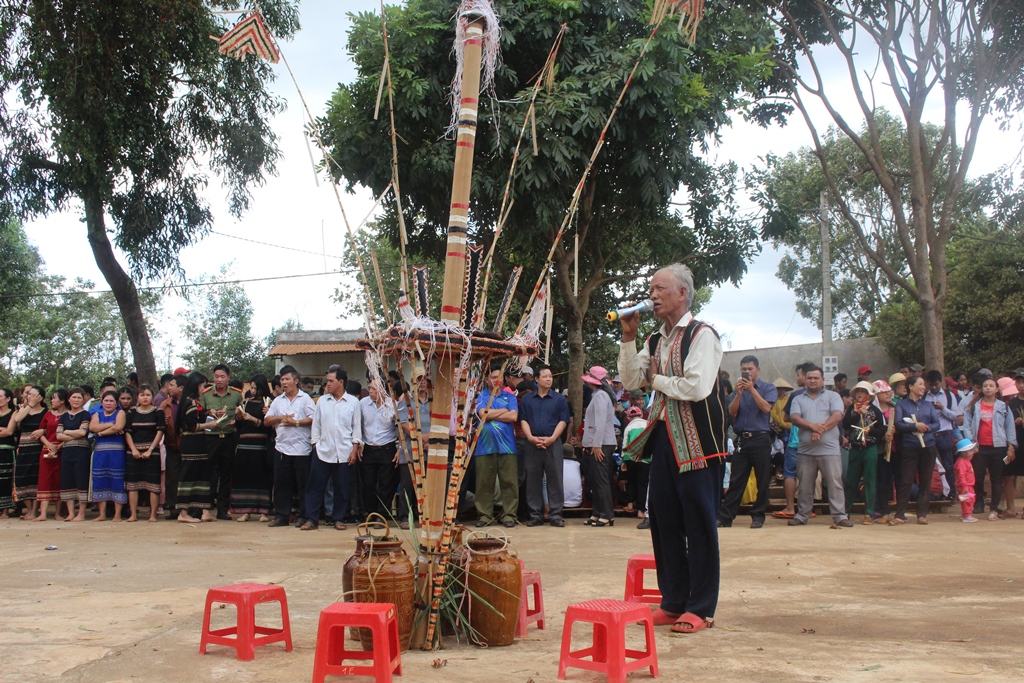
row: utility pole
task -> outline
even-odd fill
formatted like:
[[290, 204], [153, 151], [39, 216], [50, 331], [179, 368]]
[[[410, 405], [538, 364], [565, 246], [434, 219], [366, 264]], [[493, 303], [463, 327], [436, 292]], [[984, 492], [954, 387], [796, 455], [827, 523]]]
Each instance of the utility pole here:
[[833, 355], [832, 340], [831, 284], [830, 269], [830, 233], [827, 219], [826, 194], [823, 190], [820, 195], [820, 204], [819, 217], [821, 244], [822, 290], [822, 355], [828, 357]]

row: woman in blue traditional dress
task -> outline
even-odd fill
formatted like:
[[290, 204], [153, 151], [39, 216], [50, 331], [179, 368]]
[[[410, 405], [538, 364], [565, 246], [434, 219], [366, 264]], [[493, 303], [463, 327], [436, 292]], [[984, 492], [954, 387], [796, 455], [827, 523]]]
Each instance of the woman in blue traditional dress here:
[[99, 516], [93, 521], [106, 521], [106, 502], [113, 502], [114, 508], [113, 521], [120, 523], [122, 506], [128, 501], [124, 482], [125, 470], [125, 443], [123, 434], [126, 423], [126, 416], [118, 404], [118, 395], [113, 391], [108, 390], [102, 395], [101, 409], [91, 417], [90, 430], [96, 436], [92, 464], [92, 472], [90, 501], [99, 503]]

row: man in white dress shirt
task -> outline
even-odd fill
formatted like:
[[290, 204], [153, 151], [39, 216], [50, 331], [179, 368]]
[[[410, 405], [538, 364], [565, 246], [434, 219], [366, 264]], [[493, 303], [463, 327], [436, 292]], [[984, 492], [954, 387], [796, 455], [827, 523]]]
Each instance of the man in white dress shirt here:
[[278, 527], [289, 525], [293, 494], [297, 495], [299, 512], [296, 526], [300, 527], [306, 522], [305, 497], [305, 488], [309, 477], [311, 446], [310, 438], [313, 413], [315, 406], [311, 397], [299, 388], [299, 374], [291, 365], [281, 369], [280, 380], [283, 391], [272, 403], [264, 419], [264, 426], [276, 429], [274, 461], [274, 481], [273, 500], [276, 518], [267, 526]]
[[316, 530], [328, 480], [333, 483], [334, 498], [331, 519], [336, 530], [345, 530], [346, 526], [343, 521], [348, 509], [348, 493], [350, 485], [349, 464], [357, 459], [362, 432], [361, 412], [358, 398], [346, 392], [347, 374], [343, 369], [333, 369], [325, 374], [324, 393], [316, 403], [311, 430], [311, 441], [314, 447], [306, 493], [307, 520], [300, 528], [304, 530]]
[[650, 408], [648, 427], [627, 447], [631, 457], [638, 461], [647, 453], [651, 455], [651, 464], [648, 506], [659, 588], [664, 598], [654, 615], [655, 625], [669, 625], [677, 633], [694, 633], [712, 625], [719, 595], [720, 561], [716, 521], [723, 477], [723, 460], [727, 455], [725, 412], [718, 383], [722, 349], [718, 335], [711, 327], [694, 320], [690, 312], [694, 289], [692, 272], [684, 265], [674, 264], [657, 271], [651, 281], [650, 297], [654, 304], [654, 315], [663, 321], [660, 331], [649, 338], [638, 353], [635, 344], [639, 319], [636, 313], [621, 318], [623, 333], [618, 366], [626, 389], [648, 386], [656, 392]]
[[371, 381], [367, 387], [369, 395], [360, 400], [362, 423], [362, 446], [357, 457], [361, 462], [363, 505], [367, 514], [377, 512], [390, 519], [392, 501], [397, 491], [399, 480], [398, 423], [408, 421], [407, 411], [397, 411], [392, 399], [379, 391], [375, 382]]

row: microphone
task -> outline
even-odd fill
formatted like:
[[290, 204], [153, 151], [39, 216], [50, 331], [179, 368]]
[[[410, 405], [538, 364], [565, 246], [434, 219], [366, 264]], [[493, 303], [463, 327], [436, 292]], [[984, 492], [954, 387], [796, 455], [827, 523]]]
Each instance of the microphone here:
[[606, 319], [613, 322], [624, 316], [634, 313], [645, 313], [653, 311], [654, 305], [652, 300], [647, 299], [631, 306], [606, 313]]

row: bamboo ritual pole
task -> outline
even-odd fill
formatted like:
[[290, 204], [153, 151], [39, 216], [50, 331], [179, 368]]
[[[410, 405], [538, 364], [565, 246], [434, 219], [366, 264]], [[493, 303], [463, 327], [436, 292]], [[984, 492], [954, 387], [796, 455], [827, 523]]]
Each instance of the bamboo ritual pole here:
[[[459, 103], [456, 145], [440, 320], [454, 326], [461, 325], [466, 266], [467, 230], [477, 119], [484, 21], [479, 15], [468, 13], [457, 20], [467, 22], [461, 99]], [[435, 571], [444, 566], [439, 560], [444, 522], [444, 510], [448, 485], [448, 446], [453, 394], [458, 384], [459, 355], [449, 349], [439, 351], [431, 411], [431, 423], [428, 444], [423, 512], [424, 521], [420, 530], [420, 560], [418, 592], [422, 599], [430, 599]], [[412, 646], [433, 650], [434, 642], [428, 641], [426, 624], [423, 619], [413, 633]], [[431, 602], [421, 608], [429, 613], [430, 621], [437, 621]]]

